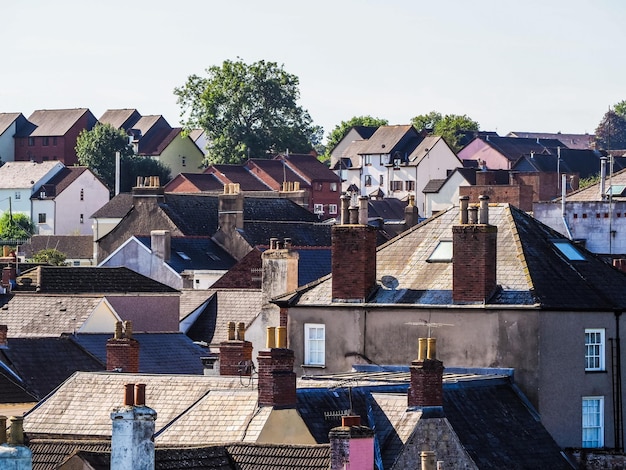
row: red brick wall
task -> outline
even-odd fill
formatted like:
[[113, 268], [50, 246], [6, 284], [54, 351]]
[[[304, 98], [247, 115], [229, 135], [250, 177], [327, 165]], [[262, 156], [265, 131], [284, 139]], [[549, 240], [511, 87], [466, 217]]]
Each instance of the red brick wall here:
[[452, 227], [453, 235], [453, 302], [478, 302], [487, 300], [494, 292], [496, 288], [496, 261], [497, 227], [490, 225], [461, 225]]
[[112, 338], [107, 341], [106, 349], [107, 363], [107, 371], [112, 371], [116, 369], [121, 369], [121, 372], [130, 373], [139, 373], [139, 344], [137, 340], [129, 338], [116, 339]]
[[283, 348], [272, 348], [272, 349], [259, 351], [258, 359], [258, 388], [259, 396], [258, 400], [260, 406], [295, 407], [296, 403], [296, 376], [293, 371], [294, 357], [294, 351]]
[[410, 369], [411, 380], [408, 395], [408, 406], [443, 406], [443, 389], [442, 380], [444, 367], [442, 361], [430, 359], [426, 359], [423, 361], [412, 361]]
[[7, 325], [0, 325], [0, 346], [6, 346], [7, 343], [8, 329]]
[[376, 229], [370, 226], [354, 225], [334, 225], [332, 229], [332, 298], [342, 300], [356, 300], [364, 302], [376, 285]]
[[237, 376], [242, 375], [247, 376], [251, 376], [251, 368], [243, 366], [245, 364], [251, 364], [253, 347], [251, 342], [247, 341], [232, 340], [220, 343], [220, 375], [233, 376]]
[[459, 189], [459, 196], [470, 196], [470, 203], [477, 202], [480, 195], [488, 195], [491, 203], [509, 203], [524, 211], [528, 211], [532, 210], [533, 194], [533, 187], [525, 185], [489, 185], [485, 186], [461, 186]]

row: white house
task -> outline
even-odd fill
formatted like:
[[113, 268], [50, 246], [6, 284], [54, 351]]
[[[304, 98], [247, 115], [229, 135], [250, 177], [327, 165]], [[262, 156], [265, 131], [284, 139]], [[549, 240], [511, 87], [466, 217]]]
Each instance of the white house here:
[[427, 218], [437, 213], [448, 209], [455, 205], [458, 205], [459, 197], [459, 186], [476, 185], [476, 168], [456, 168], [444, 179], [431, 179], [422, 191], [424, 198], [424, 211], [423, 216]]

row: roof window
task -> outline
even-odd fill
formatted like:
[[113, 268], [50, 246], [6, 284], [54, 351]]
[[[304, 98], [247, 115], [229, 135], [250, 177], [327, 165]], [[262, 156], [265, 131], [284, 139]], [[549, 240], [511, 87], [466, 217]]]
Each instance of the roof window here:
[[584, 255], [568, 240], [552, 240], [553, 245], [570, 261], [585, 261], [586, 259]]
[[453, 244], [451, 240], [440, 240], [438, 244], [431, 254], [427, 260], [427, 262], [451, 262], [453, 254]]

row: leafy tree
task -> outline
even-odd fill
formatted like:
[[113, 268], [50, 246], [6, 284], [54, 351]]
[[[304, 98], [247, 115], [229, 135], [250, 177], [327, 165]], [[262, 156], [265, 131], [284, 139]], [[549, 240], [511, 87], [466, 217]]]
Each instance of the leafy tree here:
[[341, 140], [349, 131], [352, 127], [359, 126], [371, 126], [375, 127], [388, 125], [388, 121], [385, 119], [376, 118], [369, 116], [355, 116], [347, 121], [343, 121], [339, 124], [329, 133], [324, 154], [321, 156], [320, 160], [324, 161], [330, 159], [330, 154]]
[[605, 150], [618, 149], [626, 149], [626, 117], [623, 116], [614, 111], [609, 110], [603, 117], [595, 132], [596, 148]]
[[306, 153], [321, 142], [322, 128], [313, 125], [310, 115], [296, 103], [299, 98], [299, 79], [273, 62], [260, 61], [248, 65], [239, 58], [235, 61], [225, 60], [221, 66], [212, 66], [206, 70], [207, 76], [190, 75], [185, 85], [173, 90], [182, 109], [181, 117], [187, 117], [185, 124], [186, 129], [201, 128], [205, 130], [209, 142], [208, 151], [208, 163], [240, 163], [250, 157], [265, 157], [272, 153], [288, 150], [292, 152]]
[[27, 215], [20, 213], [11, 214], [9, 211], [5, 211], [0, 218], [0, 239], [23, 239], [28, 238], [35, 233], [35, 227], [31, 220]]
[[128, 157], [133, 155], [133, 149], [128, 143], [128, 138], [123, 129], [118, 129], [107, 123], [104, 124], [100, 123], [90, 130], [82, 130], [77, 139], [76, 149], [78, 160], [81, 165], [89, 167], [95, 173], [103, 180], [110, 190], [115, 189], [115, 173], [116, 165], [115, 158], [116, 152], [120, 151], [121, 157]]
[[111, 191], [115, 188], [115, 154], [119, 151], [121, 156], [120, 161], [120, 191], [129, 192], [135, 184], [137, 176], [159, 176], [163, 184], [170, 179], [170, 170], [159, 161], [146, 157], [134, 156], [133, 148], [128, 143], [128, 138], [123, 130], [117, 129], [111, 125], [99, 123], [90, 131], [84, 130], [79, 134], [76, 147], [79, 163], [88, 167], [102, 178]]
[[63, 253], [55, 249], [44, 249], [33, 254], [32, 261], [40, 263], [46, 263], [57, 266], [66, 266], [66, 255]]
[[412, 124], [419, 130], [432, 129], [432, 133], [443, 137], [450, 146], [455, 152], [459, 151], [461, 146], [459, 140], [461, 131], [479, 131], [479, 123], [473, 120], [466, 115], [457, 115], [451, 114], [443, 116], [439, 112], [432, 111], [425, 115], [418, 115], [411, 120]]
[[625, 118], [626, 118], [626, 100], [623, 100], [616, 104], [615, 103], [614, 109], [615, 113]]

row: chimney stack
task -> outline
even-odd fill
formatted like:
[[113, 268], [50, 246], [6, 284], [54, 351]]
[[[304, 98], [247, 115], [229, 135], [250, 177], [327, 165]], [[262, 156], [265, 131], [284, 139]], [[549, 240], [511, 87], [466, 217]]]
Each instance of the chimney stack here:
[[369, 427], [360, 425], [360, 418], [357, 416], [344, 416], [342, 419], [342, 426], [333, 428], [329, 433], [329, 437], [331, 452], [331, 470], [342, 470], [346, 469], [355, 470], [371, 470], [375, 468], [374, 459], [374, 431]]
[[237, 325], [233, 322], [228, 322], [228, 340], [220, 343], [219, 364], [220, 375], [229, 376], [250, 376], [252, 371], [252, 356], [253, 346], [251, 342], [245, 340], [245, 325], [242, 321]]
[[270, 240], [270, 249], [264, 251], [261, 256], [262, 262], [262, 281], [261, 281], [263, 301], [263, 305], [268, 305], [271, 299], [282, 294], [296, 290], [298, 286], [298, 275], [299, 253], [295, 250], [291, 248], [291, 240], [287, 238], [282, 243], [275, 237]]
[[444, 367], [442, 362], [436, 359], [436, 342], [434, 338], [419, 338], [418, 343], [418, 359], [412, 362], [410, 368], [410, 385], [408, 393], [408, 407], [443, 407], [443, 375]]
[[477, 213], [478, 209], [475, 205], [468, 209], [467, 223], [463, 223], [465, 219], [465, 211], [468, 201], [462, 197], [460, 202], [461, 224], [452, 227], [453, 239], [453, 302], [458, 303], [487, 302], [497, 289], [496, 270], [497, 240], [497, 227], [489, 224], [489, 212], [488, 196], [480, 196], [480, 217]]
[[231, 232], [237, 229], [243, 229], [244, 219], [243, 210], [244, 212], [244, 202], [243, 193], [240, 192], [239, 185], [231, 184], [226, 184], [224, 187], [224, 192], [218, 196], [218, 219], [219, 227], [222, 231]]
[[155, 465], [155, 454], [153, 437], [157, 412], [145, 405], [145, 384], [125, 384], [124, 405], [114, 408], [110, 415], [112, 420], [111, 453], [111, 462], [110, 469], [115, 470], [153, 470]]
[[268, 327], [267, 345], [269, 349], [260, 350], [257, 358], [258, 364], [258, 390], [259, 396], [258, 400], [259, 406], [270, 406], [278, 408], [296, 408], [296, 375], [293, 371], [294, 359], [294, 352], [286, 347], [286, 327]]
[[6, 424], [7, 418], [4, 416], [0, 416], [0, 469], [23, 470], [32, 470], [32, 453], [29, 448], [24, 445], [23, 421], [23, 417], [13, 416], [9, 418], [10, 426], [8, 440], [6, 434]]
[[2, 273], [1, 287], [7, 288], [7, 292], [10, 292], [15, 285], [16, 281], [17, 273], [15, 264], [12, 264], [3, 268]]
[[405, 218], [404, 222], [405, 226], [405, 230], [417, 224], [419, 220], [419, 215], [417, 206], [415, 206], [415, 195], [409, 195], [408, 203], [404, 211]]
[[114, 337], [107, 340], [106, 348], [107, 362], [107, 371], [112, 371], [128, 373], [139, 373], [139, 342], [132, 337], [132, 323], [129, 321], [122, 322], [118, 321], [116, 325]]
[[150, 232], [151, 236], [151, 248], [153, 253], [166, 262], [170, 260], [171, 250], [171, 235], [169, 230], [153, 230]]
[[361, 225], [368, 225], [368, 204], [369, 198], [366, 196], [359, 196], [358, 203], [359, 201], [358, 214], [358, 223]]

